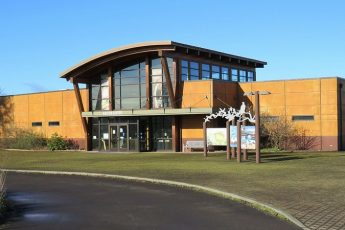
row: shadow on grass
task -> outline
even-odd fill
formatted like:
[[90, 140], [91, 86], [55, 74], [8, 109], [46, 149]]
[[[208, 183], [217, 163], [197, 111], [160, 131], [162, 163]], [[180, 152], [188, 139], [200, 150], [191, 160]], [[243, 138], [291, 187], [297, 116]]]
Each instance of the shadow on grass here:
[[[261, 155], [261, 163], [279, 162], [284, 161], [298, 160], [302, 160], [308, 158], [309, 158], [309, 156], [307, 157], [303, 156], [299, 156], [295, 154], [279, 153], [271, 153], [273, 154], [267, 153], [265, 153]], [[255, 153], [248, 153], [249, 161], [255, 161]]]
[[[301, 160], [309, 158], [314, 158], [318, 156], [298, 156], [298, 154], [294, 153], [289, 153], [283, 152], [285, 153], [265, 153], [261, 154], [261, 162], [264, 163], [284, 161], [297, 160]], [[227, 153], [223, 152], [209, 152], [207, 158], [214, 158], [225, 157]], [[248, 160], [242, 162], [255, 162], [255, 152], [249, 152], [247, 153], [248, 157]], [[241, 155], [243, 159], [243, 152]], [[237, 157], [233, 158], [231, 159], [237, 159], [235, 158]]]
[[262, 161], [262, 163], [266, 163], [280, 161], [284, 161], [297, 160], [301, 160], [306, 158], [295, 156], [286, 156], [272, 157], [268, 157], [264, 156], [266, 157], [261, 157]]
[[296, 154], [296, 152], [294, 153], [271, 153], [273, 154], [268, 153], [261, 155], [261, 159], [262, 159], [268, 163], [269, 162], [280, 161], [299, 160], [309, 159], [313, 158], [317, 158], [324, 157], [316, 154], [314, 155], [299, 155], [298, 151]]

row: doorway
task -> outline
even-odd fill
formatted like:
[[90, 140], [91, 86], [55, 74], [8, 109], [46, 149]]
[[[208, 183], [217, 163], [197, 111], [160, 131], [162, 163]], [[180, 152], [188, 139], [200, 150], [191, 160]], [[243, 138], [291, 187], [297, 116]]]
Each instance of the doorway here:
[[111, 124], [113, 125], [109, 125], [110, 139], [110, 150], [113, 151], [121, 152], [125, 152], [129, 151], [128, 134], [128, 124], [119, 124], [115, 125]]

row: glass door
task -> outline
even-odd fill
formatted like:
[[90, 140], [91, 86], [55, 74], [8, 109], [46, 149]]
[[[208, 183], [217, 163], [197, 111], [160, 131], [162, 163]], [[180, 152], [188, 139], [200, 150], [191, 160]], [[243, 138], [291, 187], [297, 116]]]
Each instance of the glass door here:
[[172, 149], [172, 118], [168, 116], [164, 116], [166, 117], [154, 117], [152, 120], [152, 124], [153, 142], [153, 146], [152, 150], [159, 151], [171, 151]]
[[118, 125], [118, 138], [119, 136], [118, 143], [118, 151], [128, 151], [128, 126], [127, 124], [125, 125]]
[[110, 150], [113, 151], [117, 151], [119, 152], [124, 151], [128, 151], [128, 125], [126, 124], [120, 124], [118, 125], [109, 125], [110, 137]]
[[110, 150], [113, 151], [118, 151], [118, 144], [119, 140], [118, 135], [118, 126], [116, 125], [111, 125], [109, 126], [110, 132]]

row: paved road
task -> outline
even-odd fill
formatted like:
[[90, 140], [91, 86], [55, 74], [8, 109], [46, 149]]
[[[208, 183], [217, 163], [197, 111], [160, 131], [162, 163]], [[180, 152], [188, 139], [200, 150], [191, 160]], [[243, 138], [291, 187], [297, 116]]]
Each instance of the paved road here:
[[9, 173], [7, 180], [8, 194], [10, 198], [20, 209], [19, 214], [3, 226], [7, 229], [33, 229], [37, 230], [56, 229], [176, 229], [258, 229], [277, 229], [282, 230], [299, 229], [293, 225], [267, 215], [243, 205], [206, 194], [173, 187], [141, 183], [128, 182], [109, 179], [104, 179], [73, 176], [61, 176], [30, 174], [21, 174]]

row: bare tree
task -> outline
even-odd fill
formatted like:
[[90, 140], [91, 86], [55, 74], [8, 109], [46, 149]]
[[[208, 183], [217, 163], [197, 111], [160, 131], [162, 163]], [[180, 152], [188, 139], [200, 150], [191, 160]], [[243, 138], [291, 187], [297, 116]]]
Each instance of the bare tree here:
[[14, 105], [11, 97], [9, 96], [4, 96], [3, 93], [2, 89], [0, 89], [0, 138], [2, 138], [6, 137], [6, 132], [9, 131], [9, 127], [12, 126], [13, 126], [13, 113]]
[[[6, 178], [6, 173], [3, 169], [4, 165], [2, 164], [4, 163], [3, 159], [0, 159], [0, 209], [3, 210], [6, 206], [5, 198], [6, 188], [5, 184]], [[2, 92], [3, 92], [1, 88], [0, 89], [0, 126], [2, 130], [4, 127], [4, 114], [6, 114], [6, 112], [3, 107], [5, 103], [3, 98], [5, 98], [1, 96], [3, 95]], [[4, 134], [0, 132], [0, 143], [1, 141], [1, 135], [3, 135]]]
[[308, 136], [308, 131], [306, 128], [297, 126], [290, 120], [284, 116], [272, 116], [268, 114], [263, 114], [261, 117], [262, 134], [267, 141], [267, 146], [280, 150], [286, 150], [290, 149], [297, 150], [306, 150], [311, 149], [314, 145], [315, 141], [315, 137]]

